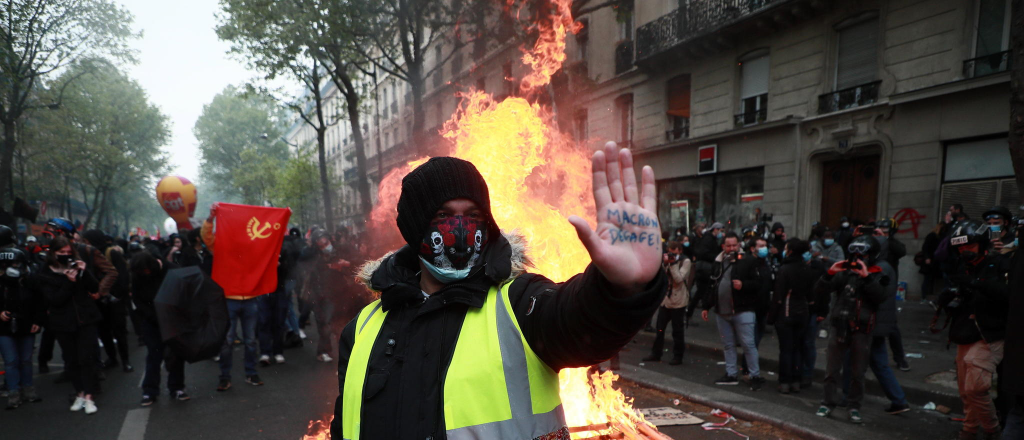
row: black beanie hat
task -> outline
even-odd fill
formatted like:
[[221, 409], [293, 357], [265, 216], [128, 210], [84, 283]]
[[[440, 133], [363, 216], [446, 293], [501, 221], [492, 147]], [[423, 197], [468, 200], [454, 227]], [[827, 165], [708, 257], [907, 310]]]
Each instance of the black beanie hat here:
[[492, 238], [500, 231], [491, 214], [488, 188], [486, 182], [473, 164], [462, 159], [451, 157], [434, 157], [415, 169], [402, 179], [402, 190], [397, 206], [397, 225], [405, 241], [417, 250], [429, 225], [438, 209], [447, 201], [462, 198], [473, 200], [484, 213], [488, 222], [488, 232]]

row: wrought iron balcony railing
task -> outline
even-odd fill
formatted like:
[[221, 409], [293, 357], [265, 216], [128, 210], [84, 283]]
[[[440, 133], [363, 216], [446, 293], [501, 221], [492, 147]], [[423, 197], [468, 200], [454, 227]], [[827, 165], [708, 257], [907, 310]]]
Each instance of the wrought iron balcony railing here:
[[766, 109], [762, 108], [763, 109], [754, 110], [738, 114], [735, 115], [735, 125], [739, 127], [757, 124], [765, 122], [767, 114]]
[[676, 121], [673, 121], [673, 128], [666, 131], [666, 138], [669, 142], [677, 140], [684, 139], [689, 137], [689, 118], [677, 117]]
[[856, 107], [871, 104], [877, 102], [881, 80], [880, 80], [820, 95], [818, 114], [824, 114]]
[[974, 78], [1007, 71], [1011, 68], [1011, 51], [1004, 51], [975, 58], [964, 61], [963, 68], [963, 74], [964, 78]]
[[637, 60], [642, 60], [667, 50], [700, 35], [707, 33], [726, 24], [745, 17], [775, 4], [790, 0], [702, 0], [700, 1], [689, 1], [683, 6], [670, 13], [642, 26], [637, 29]]
[[633, 68], [634, 62], [634, 42], [631, 40], [623, 40], [616, 45], [615, 52], [615, 74], [618, 75], [628, 71]]

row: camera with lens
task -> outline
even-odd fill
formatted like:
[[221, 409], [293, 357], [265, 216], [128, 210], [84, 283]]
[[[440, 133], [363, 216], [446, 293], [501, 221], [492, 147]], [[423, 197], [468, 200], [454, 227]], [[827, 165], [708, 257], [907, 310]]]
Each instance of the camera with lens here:
[[679, 261], [681, 255], [673, 252], [669, 252], [665, 254], [667, 260], [669, 264], [673, 264]]

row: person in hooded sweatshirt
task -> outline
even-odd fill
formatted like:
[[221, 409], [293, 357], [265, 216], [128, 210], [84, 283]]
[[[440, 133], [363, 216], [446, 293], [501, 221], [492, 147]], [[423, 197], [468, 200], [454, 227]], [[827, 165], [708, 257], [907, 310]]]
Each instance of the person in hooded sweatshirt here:
[[597, 231], [591, 230], [584, 218], [569, 217], [593, 262], [584, 271], [562, 284], [525, 271], [530, 264], [522, 237], [502, 232], [493, 215], [486, 181], [471, 162], [451, 157], [434, 157], [403, 178], [397, 218], [398, 227], [408, 246], [362, 268], [363, 278], [381, 297], [367, 306], [342, 330], [339, 354], [339, 391], [331, 430], [333, 438], [358, 439], [569, 439], [560, 399], [557, 372], [564, 368], [590, 366], [610, 358], [631, 340], [658, 307], [668, 286], [663, 269], [653, 170], [645, 166], [639, 186], [634, 173], [631, 153], [611, 143], [593, 156], [593, 188], [598, 216]]
[[175, 355], [173, 351], [168, 349], [161, 334], [154, 301], [161, 285], [169, 270], [179, 268], [176, 264], [160, 259], [148, 252], [139, 252], [132, 256], [130, 264], [131, 298], [139, 318], [139, 329], [147, 350], [145, 372], [142, 384], [143, 394], [140, 406], [149, 406], [155, 403], [160, 393], [161, 374], [160, 370], [163, 363], [168, 374], [167, 387], [171, 398], [180, 401], [185, 401], [191, 399], [185, 390], [184, 377], [184, 360]]

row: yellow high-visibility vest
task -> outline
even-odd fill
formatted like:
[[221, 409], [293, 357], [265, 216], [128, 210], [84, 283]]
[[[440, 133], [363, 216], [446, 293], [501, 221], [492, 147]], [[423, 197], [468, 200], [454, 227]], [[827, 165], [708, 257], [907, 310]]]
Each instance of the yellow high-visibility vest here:
[[[467, 311], [443, 385], [444, 420], [447, 438], [451, 440], [492, 439], [528, 440], [563, 429], [566, 425], [560, 399], [557, 373], [549, 367], [533, 352], [522, 333], [509, 302], [508, 291], [511, 282], [489, 289], [484, 305], [478, 309], [472, 307]], [[359, 440], [360, 434], [363, 389], [371, 350], [387, 316], [378, 300], [364, 307], [357, 317], [355, 340], [346, 370], [343, 395], [343, 436], [345, 440]]]

